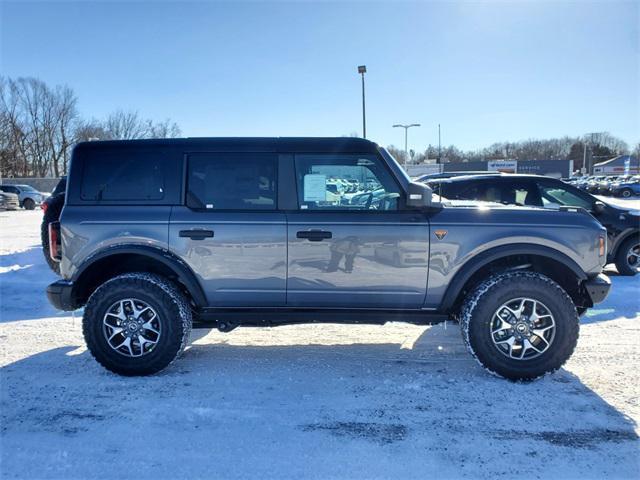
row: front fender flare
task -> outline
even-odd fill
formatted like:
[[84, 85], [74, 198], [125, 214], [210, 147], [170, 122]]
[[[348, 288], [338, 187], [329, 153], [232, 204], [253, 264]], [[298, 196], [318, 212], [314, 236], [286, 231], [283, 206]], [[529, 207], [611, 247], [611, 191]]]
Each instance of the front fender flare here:
[[553, 260], [562, 264], [573, 272], [579, 281], [583, 281], [587, 279], [587, 275], [577, 263], [565, 254], [552, 248], [540, 245], [530, 244], [510, 244], [491, 248], [475, 256], [462, 265], [450, 283], [444, 295], [438, 310], [442, 312], [448, 312], [454, 304], [459, 294], [462, 290], [469, 279], [482, 268], [492, 262], [509, 256], [518, 255], [534, 255], [548, 258]]

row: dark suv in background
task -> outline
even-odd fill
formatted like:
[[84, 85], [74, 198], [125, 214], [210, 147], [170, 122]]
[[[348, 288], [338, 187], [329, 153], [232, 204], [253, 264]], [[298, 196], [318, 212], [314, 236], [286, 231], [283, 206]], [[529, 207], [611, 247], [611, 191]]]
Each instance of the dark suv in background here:
[[54, 261], [50, 255], [49, 240], [49, 224], [58, 221], [61, 212], [64, 205], [66, 186], [66, 176], [62, 176], [48, 198], [42, 202], [43, 218], [41, 225], [41, 242], [45, 259], [52, 270], [56, 273], [60, 274], [60, 267], [59, 262]]
[[489, 174], [485, 175], [459, 176], [454, 178], [429, 180], [425, 182], [438, 194], [449, 199], [477, 200], [512, 205], [557, 209], [561, 206], [570, 206], [583, 208], [589, 212], [607, 229], [608, 239], [608, 263], [615, 263], [618, 272], [623, 275], [636, 275], [640, 270], [640, 211], [612, 205], [602, 201], [592, 195], [561, 180], [543, 176], [515, 174]]

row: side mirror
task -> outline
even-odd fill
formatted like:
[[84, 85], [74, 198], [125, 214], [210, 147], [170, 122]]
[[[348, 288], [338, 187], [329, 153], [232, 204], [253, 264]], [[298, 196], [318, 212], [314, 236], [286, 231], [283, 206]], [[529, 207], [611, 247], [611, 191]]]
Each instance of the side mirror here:
[[605, 205], [603, 202], [597, 201], [593, 204], [593, 209], [594, 213], [599, 213], [597, 214], [603, 213], [605, 209]]
[[432, 189], [423, 183], [411, 182], [408, 187], [407, 196], [407, 206], [414, 208], [428, 208], [432, 206]]

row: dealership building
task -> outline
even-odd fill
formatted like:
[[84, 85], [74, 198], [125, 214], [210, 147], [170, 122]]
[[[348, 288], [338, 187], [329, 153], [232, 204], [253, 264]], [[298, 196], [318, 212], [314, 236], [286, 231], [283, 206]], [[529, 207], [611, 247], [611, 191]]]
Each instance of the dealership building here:
[[636, 174], [640, 173], [640, 160], [638, 157], [631, 155], [622, 155], [594, 165], [593, 170], [593, 175], [615, 175]]
[[475, 172], [480, 171], [514, 173], [543, 175], [558, 178], [566, 178], [570, 177], [573, 171], [573, 160], [500, 160], [494, 161], [491, 160], [487, 161], [479, 161], [446, 163], [442, 164], [430, 163], [404, 166], [411, 177], [413, 177], [421, 175], [455, 171], [471, 171]]

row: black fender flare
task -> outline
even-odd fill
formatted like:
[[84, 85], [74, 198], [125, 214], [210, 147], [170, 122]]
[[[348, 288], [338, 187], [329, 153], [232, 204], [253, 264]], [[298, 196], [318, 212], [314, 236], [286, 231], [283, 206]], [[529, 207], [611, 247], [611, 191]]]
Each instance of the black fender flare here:
[[457, 272], [447, 288], [438, 310], [442, 312], [448, 312], [454, 304], [459, 294], [462, 290], [469, 279], [482, 268], [492, 262], [505, 257], [516, 255], [534, 255], [548, 258], [562, 264], [573, 272], [579, 281], [583, 281], [587, 279], [587, 275], [577, 263], [565, 254], [552, 248], [540, 245], [521, 243], [523, 244], [511, 244], [494, 247], [488, 250], [484, 251], [467, 261]]
[[174, 272], [180, 282], [185, 286], [197, 307], [207, 307], [207, 300], [201, 285], [191, 268], [182, 260], [179, 257], [167, 250], [146, 245], [124, 245], [108, 247], [97, 252], [86, 259], [81, 265], [70, 280], [75, 284], [82, 275], [98, 262], [112, 256], [124, 254], [133, 254], [145, 256], [162, 264]]
[[619, 249], [623, 242], [624, 242], [629, 238], [635, 235], [640, 235], [640, 230], [635, 227], [629, 227], [622, 231], [615, 239], [609, 253], [608, 257], [611, 261], [615, 261]]

